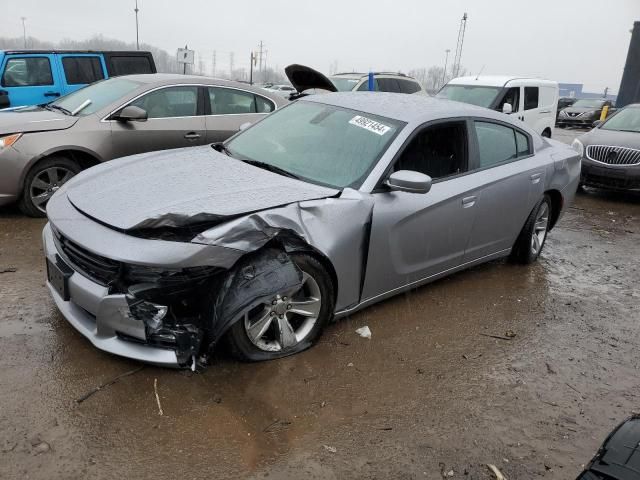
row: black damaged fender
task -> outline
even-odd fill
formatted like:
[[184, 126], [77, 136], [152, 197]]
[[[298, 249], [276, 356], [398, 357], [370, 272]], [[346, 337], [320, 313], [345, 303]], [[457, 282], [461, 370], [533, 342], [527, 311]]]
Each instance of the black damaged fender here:
[[210, 347], [214, 345], [228, 329], [234, 323], [243, 319], [245, 314], [254, 308], [269, 301], [279, 292], [297, 291], [301, 288], [303, 281], [302, 271], [296, 266], [289, 255], [280, 249], [268, 247], [252, 254], [246, 255], [221, 280], [218, 291], [212, 292], [212, 298], [210, 302], [211, 310], [208, 316], [210, 324], [207, 337]]

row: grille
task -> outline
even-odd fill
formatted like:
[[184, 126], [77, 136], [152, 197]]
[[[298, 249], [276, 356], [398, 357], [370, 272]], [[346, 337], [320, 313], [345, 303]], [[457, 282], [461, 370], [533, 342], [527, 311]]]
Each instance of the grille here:
[[580, 112], [566, 112], [568, 116], [573, 118], [578, 116], [579, 114], [580, 116]]
[[602, 163], [613, 165], [635, 165], [640, 164], [640, 150], [625, 147], [594, 145], [587, 146], [587, 157], [592, 160]]
[[121, 263], [95, 254], [81, 247], [64, 236], [56, 230], [53, 230], [55, 242], [59, 252], [72, 268], [84, 276], [104, 286], [109, 286], [111, 282], [117, 279], [121, 270]]

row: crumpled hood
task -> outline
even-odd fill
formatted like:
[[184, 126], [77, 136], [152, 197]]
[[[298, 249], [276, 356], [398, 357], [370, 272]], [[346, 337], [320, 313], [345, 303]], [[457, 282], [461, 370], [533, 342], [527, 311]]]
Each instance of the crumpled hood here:
[[77, 122], [79, 118], [47, 110], [37, 106], [31, 106], [29, 107], [21, 107], [16, 109], [4, 110], [0, 111], [0, 135], [31, 132], [61, 130], [69, 128]]
[[92, 168], [74, 177], [58, 194], [66, 194], [70, 202], [84, 214], [104, 224], [120, 230], [133, 230], [166, 227], [182, 227], [207, 222], [216, 222], [248, 213], [301, 201], [324, 198], [337, 195], [340, 191], [311, 184], [264, 170], [227, 156], [214, 150], [209, 146], [203, 146], [149, 153], [111, 161]]

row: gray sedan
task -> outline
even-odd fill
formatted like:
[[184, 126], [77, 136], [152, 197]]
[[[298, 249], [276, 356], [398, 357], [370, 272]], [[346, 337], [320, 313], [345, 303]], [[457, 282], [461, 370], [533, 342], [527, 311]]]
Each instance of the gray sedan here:
[[288, 102], [279, 95], [239, 83], [194, 76], [155, 74], [118, 77], [98, 82], [46, 105], [0, 112], [0, 206], [17, 201], [23, 212], [32, 216], [44, 216], [46, 205], [52, 194], [79, 171], [107, 160], [142, 152], [200, 145], [224, 140], [238, 131], [243, 124], [254, 122]]
[[100, 350], [160, 365], [195, 366], [200, 355], [210, 352], [225, 337], [237, 358], [253, 361], [271, 359], [300, 352], [314, 343], [332, 317], [342, 317], [391, 296], [468, 267], [505, 256], [526, 264], [538, 259], [548, 233], [574, 198], [579, 179], [580, 157], [573, 148], [542, 137], [506, 115], [471, 105], [419, 96], [369, 92], [317, 95], [296, 101], [221, 144], [134, 156], [91, 168], [64, 185], [51, 199], [43, 239], [48, 268], [48, 287], [61, 313]]
[[597, 121], [595, 128], [574, 141], [574, 145], [584, 156], [582, 166], [582, 185], [604, 188], [624, 190], [640, 190], [640, 104], [631, 104], [622, 109], [603, 123]]

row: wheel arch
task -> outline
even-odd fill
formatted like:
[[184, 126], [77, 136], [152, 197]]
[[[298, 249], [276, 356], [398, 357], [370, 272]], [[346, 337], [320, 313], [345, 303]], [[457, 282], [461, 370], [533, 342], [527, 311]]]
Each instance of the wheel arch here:
[[41, 162], [54, 156], [64, 156], [76, 162], [81, 168], [83, 170], [99, 164], [103, 161], [94, 151], [80, 147], [58, 147], [60, 148], [51, 149], [32, 159], [22, 173], [20, 180], [20, 190], [19, 194], [21, 194], [24, 189], [24, 184], [27, 174], [37, 165]]
[[564, 199], [560, 191], [555, 189], [551, 189], [544, 192], [548, 195], [551, 200], [551, 216], [550, 220], [549, 229], [550, 230], [554, 227], [558, 220], [564, 203]]

